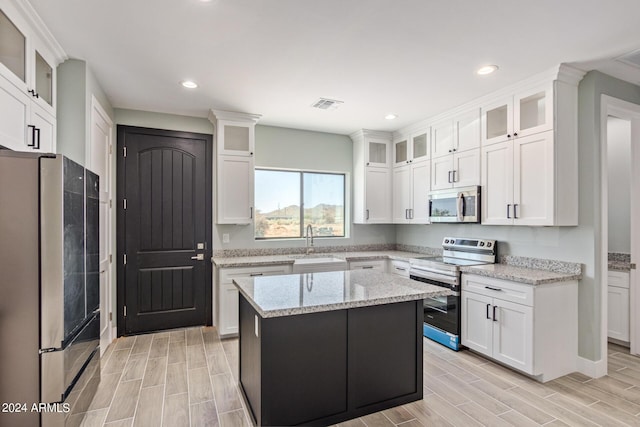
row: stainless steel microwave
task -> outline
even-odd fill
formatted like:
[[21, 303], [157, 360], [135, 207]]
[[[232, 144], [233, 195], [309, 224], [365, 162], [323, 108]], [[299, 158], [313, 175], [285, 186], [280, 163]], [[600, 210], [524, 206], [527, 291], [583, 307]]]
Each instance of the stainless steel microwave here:
[[472, 186], [434, 191], [429, 192], [429, 214], [431, 222], [464, 223], [480, 223], [480, 207], [481, 193], [480, 186]]

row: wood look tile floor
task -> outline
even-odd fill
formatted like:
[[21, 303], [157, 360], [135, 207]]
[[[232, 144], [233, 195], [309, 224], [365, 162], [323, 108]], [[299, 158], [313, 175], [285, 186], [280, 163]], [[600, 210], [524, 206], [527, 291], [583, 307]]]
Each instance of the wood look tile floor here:
[[[341, 423], [339, 427], [490, 426], [640, 426], [640, 358], [630, 355], [627, 348], [609, 344], [609, 376], [594, 380], [576, 372], [543, 385], [468, 351], [454, 352], [424, 338], [424, 396], [422, 400]], [[238, 339], [220, 340], [215, 327], [193, 328], [120, 338], [110, 345], [102, 359], [102, 377], [100, 385], [88, 412], [70, 417], [70, 425], [117, 427], [194, 426], [252, 426], [237, 386], [238, 370]]]

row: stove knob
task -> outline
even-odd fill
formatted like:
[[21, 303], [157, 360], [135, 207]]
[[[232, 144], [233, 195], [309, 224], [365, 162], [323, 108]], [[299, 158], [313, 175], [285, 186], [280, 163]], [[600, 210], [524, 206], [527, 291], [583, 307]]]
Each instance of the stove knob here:
[[445, 239], [444, 243], [447, 244], [449, 243], [449, 239]]
[[491, 247], [492, 245], [492, 243], [491, 242], [487, 242], [487, 247]]
[[456, 243], [455, 242], [455, 240], [453, 239], [449, 242], [452, 244]]
[[484, 246], [485, 244], [485, 242], [481, 241], [479, 244], [479, 246]]

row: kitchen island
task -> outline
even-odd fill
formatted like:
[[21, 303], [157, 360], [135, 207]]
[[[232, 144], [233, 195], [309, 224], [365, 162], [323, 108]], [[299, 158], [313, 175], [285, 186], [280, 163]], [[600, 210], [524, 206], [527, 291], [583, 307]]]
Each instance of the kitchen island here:
[[422, 399], [422, 346], [423, 298], [450, 295], [450, 290], [375, 271], [359, 270], [233, 279], [240, 292], [239, 308], [240, 318], [240, 385], [255, 425], [328, 425], [416, 400]]

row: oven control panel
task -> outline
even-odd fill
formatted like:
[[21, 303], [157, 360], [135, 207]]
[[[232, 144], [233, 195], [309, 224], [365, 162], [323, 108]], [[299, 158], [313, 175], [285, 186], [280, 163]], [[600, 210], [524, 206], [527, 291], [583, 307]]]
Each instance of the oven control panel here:
[[443, 248], [453, 250], [479, 250], [477, 249], [484, 250], [490, 252], [495, 252], [497, 244], [495, 240], [483, 239], [457, 238], [459, 237], [445, 237], [443, 240]]

